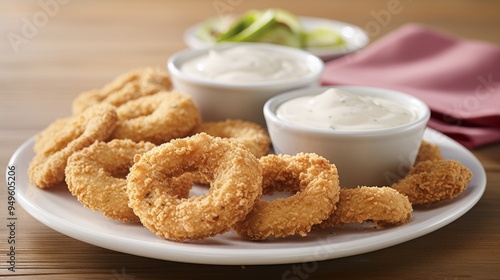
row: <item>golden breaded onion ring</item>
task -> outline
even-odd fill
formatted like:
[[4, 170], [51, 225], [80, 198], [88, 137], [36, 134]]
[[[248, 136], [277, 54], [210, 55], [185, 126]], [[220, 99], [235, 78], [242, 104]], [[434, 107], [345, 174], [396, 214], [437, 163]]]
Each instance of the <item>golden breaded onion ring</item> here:
[[201, 121], [199, 110], [190, 96], [176, 91], [169, 92], [160, 92], [154, 95], [142, 97], [128, 102], [117, 108], [118, 122], [117, 126], [112, 135], [112, 138], [119, 139], [130, 139], [136, 141], [147, 141], [158, 145], [169, 141], [173, 139], [187, 136]]
[[429, 160], [440, 160], [444, 159], [441, 153], [440, 149], [438, 145], [432, 144], [424, 140], [423, 140], [419, 148], [415, 161], [413, 165], [416, 165], [421, 162]]
[[446, 160], [428, 160], [420, 162], [411, 168], [407, 176], [390, 186], [408, 197], [411, 203], [415, 205], [426, 205], [436, 203], [454, 198], [465, 190], [472, 177], [472, 172], [466, 167], [456, 160]]
[[146, 68], [134, 69], [117, 77], [100, 89], [95, 89], [83, 92], [74, 99], [72, 109], [74, 114], [78, 114], [92, 106], [101, 103], [105, 103], [113, 105], [117, 107], [129, 101], [145, 96], [154, 94], [160, 91], [167, 91], [172, 89], [172, 85], [168, 72], [157, 69], [148, 67]]
[[[201, 133], [190, 137], [172, 140], [153, 149], [136, 158], [127, 179], [127, 191], [129, 198], [129, 205], [140, 219], [143, 225], [160, 237], [181, 242], [187, 239], [200, 239], [216, 235], [230, 230], [234, 224], [246, 216], [261, 195], [262, 169], [256, 157], [240, 144], [235, 142]], [[206, 195], [181, 198], [176, 195], [178, 186], [173, 180], [187, 172], [201, 172], [210, 180], [210, 187]]]
[[270, 150], [271, 142], [270, 138], [266, 130], [258, 124], [252, 122], [233, 119], [228, 119], [224, 121], [202, 122], [193, 132], [193, 134], [204, 132], [213, 136], [225, 138], [239, 142], [248, 148], [258, 158], [259, 158], [268, 154]]
[[46, 188], [55, 185], [64, 181], [67, 159], [75, 152], [89, 146], [96, 141], [100, 141], [108, 139], [117, 124], [117, 115], [114, 106], [107, 104], [100, 104], [88, 109], [79, 115], [56, 121], [50, 125], [36, 137], [34, 149], [36, 154], [30, 163], [28, 170], [28, 175], [31, 183], [41, 188]]
[[394, 225], [403, 224], [411, 218], [412, 209], [412, 205], [406, 196], [389, 187], [359, 187], [350, 189], [340, 189], [340, 199], [337, 204], [337, 208], [330, 217], [321, 223], [317, 228], [327, 228], [339, 225], [351, 223], [362, 223], [368, 221], [381, 225]]
[[234, 227], [238, 234], [244, 238], [252, 240], [262, 240], [272, 237], [278, 238], [298, 234], [305, 237], [313, 226], [320, 223], [332, 213], [339, 198], [339, 178], [336, 167], [324, 158], [314, 154], [300, 153], [294, 156], [286, 155], [270, 155], [259, 158], [263, 171], [263, 192], [268, 193], [275, 191], [297, 192], [292, 196], [285, 198], [278, 198], [271, 201], [259, 200], [252, 210], [243, 221], [237, 223]]
[[[127, 139], [121, 140], [116, 139], [109, 142], [96, 141], [94, 144], [75, 153], [69, 157], [67, 166], [65, 170], [67, 187], [70, 191], [84, 206], [96, 211], [101, 212], [106, 217], [124, 222], [137, 222], [139, 219], [128, 205], [128, 197], [126, 193], [126, 176], [129, 172], [130, 167], [134, 164], [133, 159], [136, 154], [141, 154], [155, 147], [154, 144], [147, 142], [136, 142]], [[188, 190], [187, 188], [183, 195], [187, 195]]]

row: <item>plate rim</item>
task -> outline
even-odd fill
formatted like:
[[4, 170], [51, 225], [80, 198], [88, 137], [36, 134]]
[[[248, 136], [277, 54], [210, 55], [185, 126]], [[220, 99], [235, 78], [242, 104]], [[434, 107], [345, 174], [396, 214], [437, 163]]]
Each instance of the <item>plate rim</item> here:
[[[363, 237], [361, 242], [352, 248], [338, 248], [335, 243], [326, 243], [322, 245], [313, 244], [309, 247], [275, 248], [260, 248], [258, 244], [254, 249], [246, 249], [230, 248], [231, 254], [223, 254], [228, 250], [221, 249], [213, 250], [209, 245], [189, 244], [167, 241], [155, 236], [156, 240], [152, 242], [145, 240], [133, 240], [108, 233], [99, 233], [85, 227], [73, 224], [71, 229], [64, 226], [67, 221], [45, 209], [41, 208], [19, 192], [16, 188], [16, 200], [26, 212], [45, 225], [60, 233], [81, 241], [100, 247], [124, 253], [163, 260], [203, 264], [230, 265], [247, 265], [280, 264], [327, 260], [367, 253], [397, 245], [422, 236], [448, 225], [462, 216], [475, 206], [484, 193], [486, 186], [486, 174], [484, 168], [478, 159], [467, 149], [452, 139], [428, 127], [424, 136], [432, 135], [444, 138], [447, 143], [451, 145], [453, 150], [458, 148], [471, 162], [467, 163], [473, 165], [476, 172], [474, 176], [479, 178], [470, 195], [464, 206], [446, 216], [431, 219], [432, 223], [426, 226], [423, 230], [415, 231], [411, 224], [400, 225], [394, 230]], [[9, 161], [9, 166], [16, 165], [16, 159], [33, 144], [35, 136], [33, 136], [20, 145]], [[168, 244], [168, 254], [158, 248], [160, 244]], [[122, 247], [115, 245], [116, 242], [131, 245]], [[385, 237], [381, 242], [378, 238], [380, 234]], [[36, 187], [29, 184], [25, 189]], [[17, 170], [18, 174], [27, 170]], [[364, 246], [367, 242], [372, 246]], [[75, 233], [75, 227], [79, 232]], [[131, 250], [141, 248], [143, 250]], [[111, 238], [115, 242], [110, 242]]]

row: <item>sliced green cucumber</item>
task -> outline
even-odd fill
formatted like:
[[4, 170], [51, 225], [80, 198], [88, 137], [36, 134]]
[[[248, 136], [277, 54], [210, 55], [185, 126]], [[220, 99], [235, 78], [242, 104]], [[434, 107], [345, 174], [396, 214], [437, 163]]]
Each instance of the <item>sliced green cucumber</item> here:
[[257, 10], [250, 10], [244, 14], [229, 27], [227, 31], [223, 33], [218, 36], [217, 41], [220, 42], [228, 40], [232, 40], [231, 38], [236, 36], [243, 31], [249, 27], [255, 22], [262, 16], [262, 12]]
[[306, 46], [311, 48], [322, 47], [328, 47], [344, 45], [345, 43], [344, 39], [340, 35], [339, 33], [332, 29], [325, 27], [317, 28], [305, 34], [305, 42]]
[[300, 48], [305, 46], [305, 35], [300, 21], [298, 17], [291, 13], [285, 10], [281, 9], [275, 9], [276, 13], [276, 20], [280, 23], [286, 25], [294, 35], [293, 38], [288, 38], [288, 40], [292, 40], [293, 43], [288, 45]]
[[303, 47], [303, 38], [301, 34], [296, 33], [292, 32], [288, 25], [279, 24], [261, 35], [255, 39], [259, 42], [275, 44], [284, 45], [299, 48]]
[[274, 10], [266, 10], [262, 15], [256, 18], [257, 19], [244, 29], [237, 33], [230, 36], [224, 36], [224, 39], [218, 41], [220, 42], [226, 41], [235, 42], [256, 42], [255, 38], [260, 36], [271, 29], [276, 25], [275, 13]]

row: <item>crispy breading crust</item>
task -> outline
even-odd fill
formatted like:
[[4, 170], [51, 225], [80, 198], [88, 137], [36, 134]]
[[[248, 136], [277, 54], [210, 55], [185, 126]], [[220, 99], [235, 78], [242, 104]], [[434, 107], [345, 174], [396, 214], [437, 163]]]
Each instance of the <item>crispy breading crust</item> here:
[[90, 146], [74, 153], [70, 156], [65, 170], [67, 187], [70, 191], [84, 206], [96, 211], [100, 211], [106, 217], [124, 222], [137, 222], [139, 219], [128, 206], [128, 197], [126, 193], [126, 176], [129, 172], [130, 167], [133, 165], [133, 159], [136, 154], [141, 154], [155, 147], [154, 143], [142, 142], [137, 143], [131, 140], [113, 140], [108, 143], [97, 141]]
[[[262, 169], [256, 157], [239, 143], [201, 133], [190, 137], [175, 140], [161, 145], [140, 156], [136, 156], [135, 162], [127, 178], [127, 193], [129, 197], [129, 205], [145, 226], [160, 237], [181, 242], [187, 239], [200, 239], [222, 233], [231, 229], [234, 224], [245, 217], [252, 208], [256, 200], [260, 198], [262, 191]], [[210, 187], [206, 195], [183, 198], [177, 198], [175, 189], [177, 185], [173, 180], [187, 172], [200, 172], [206, 175], [210, 182]]]
[[391, 187], [403, 194], [408, 196], [412, 204], [417, 205], [424, 205], [436, 203], [454, 198], [465, 190], [472, 177], [472, 172], [466, 167], [456, 160], [427, 160], [419, 163], [410, 169], [409, 173], [406, 177], [395, 183]]
[[224, 121], [203, 122], [197, 127], [195, 129], [192, 134], [196, 134], [202, 132], [204, 132], [210, 135], [225, 138], [239, 142], [248, 148], [258, 158], [259, 158], [268, 154], [270, 150], [271, 142], [270, 138], [266, 130], [258, 124], [248, 121], [233, 119], [228, 119]]
[[103, 103], [119, 106], [129, 101], [136, 99], [140, 97], [154, 94], [160, 91], [167, 91], [172, 89], [172, 85], [168, 73], [154, 68], [146, 67], [148, 68], [135, 69], [121, 75], [100, 89], [95, 89], [84, 92], [77, 96], [73, 102], [73, 114], [79, 114], [88, 108], [96, 104]]
[[438, 145], [432, 144], [423, 140], [421, 143], [417, 156], [415, 160], [414, 165], [415, 165], [421, 162], [429, 160], [442, 160], [443, 158], [440, 149]]
[[314, 154], [300, 153], [294, 156], [286, 155], [272, 155], [264, 156], [260, 160], [263, 170], [263, 190], [267, 193], [278, 191], [296, 192], [293, 196], [286, 198], [278, 198], [270, 202], [262, 200], [258, 201], [245, 219], [235, 225], [235, 229], [241, 237], [252, 240], [262, 240], [272, 237], [283, 237], [298, 234], [305, 237], [309, 233], [313, 225], [318, 224], [331, 215], [339, 198], [339, 181], [336, 167], [324, 158]]
[[191, 97], [185, 94], [175, 91], [169, 92], [160, 92], [154, 95], [146, 96], [128, 102], [117, 108], [118, 122], [117, 126], [111, 138], [122, 139], [130, 139], [136, 141], [147, 141], [158, 145], [169, 141], [173, 139], [187, 136], [201, 121], [201, 117], [198, 109]]
[[410, 202], [406, 196], [401, 194], [395, 190], [388, 187], [359, 187], [351, 189], [341, 189], [340, 194], [340, 199], [337, 204], [337, 208], [330, 217], [321, 223], [317, 228], [326, 228], [349, 223], [362, 223], [366, 221], [371, 221], [377, 224], [384, 225], [395, 225], [402, 224], [411, 219], [411, 214], [413, 210]]
[[108, 139], [115, 127], [118, 120], [114, 106], [107, 104], [101, 104], [88, 109], [79, 115], [56, 121], [39, 134], [37, 136], [34, 150], [36, 154], [30, 163], [28, 170], [28, 175], [32, 184], [41, 188], [46, 188], [55, 185], [64, 181], [65, 175], [65, 169], [68, 157], [75, 152], [80, 150], [90, 145], [96, 141]]

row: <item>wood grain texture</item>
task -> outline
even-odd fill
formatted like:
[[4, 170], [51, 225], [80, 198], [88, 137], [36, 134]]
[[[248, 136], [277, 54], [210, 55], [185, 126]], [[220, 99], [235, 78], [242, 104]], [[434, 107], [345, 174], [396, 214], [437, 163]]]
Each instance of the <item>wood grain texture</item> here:
[[[182, 38], [184, 30], [191, 25], [218, 13], [215, 4], [232, 3], [225, 12], [241, 13], [252, 8], [282, 7], [300, 15], [331, 18], [363, 26], [376, 19], [375, 15], [395, 0], [329, 1], [311, 0], [307, 1], [241, 0], [186, 1], [174, 0], [121, 1], [115, 0], [65, 1], [7, 0], [0, 3], [0, 167], [5, 168], [11, 155], [20, 144], [57, 118], [68, 116], [71, 112], [71, 102], [81, 91], [101, 86], [119, 74], [137, 67], [148, 66], [165, 67], [166, 60], [173, 53], [186, 47]], [[485, 194], [476, 206], [461, 218], [438, 231], [399, 245], [371, 253], [315, 263], [259, 266], [224, 266], [198, 265], [163, 261], [114, 252], [81, 242], [61, 234], [43, 225], [21, 209], [17, 209], [16, 249], [17, 265], [15, 274], [8, 271], [6, 261], [8, 229], [5, 225], [7, 201], [5, 173], [0, 171], [0, 222], [0, 275], [8, 275], [16, 279], [259, 279], [498, 279], [500, 273], [500, 144], [472, 150], [486, 168], [488, 182]], [[500, 44], [500, 1], [446, 0], [442, 1], [420, 0], [397, 0], [401, 8], [399, 13], [395, 14], [376, 32], [371, 32], [370, 37], [375, 40], [408, 22], [417, 22], [441, 29], [464, 38], [483, 40]], [[21, 45], [14, 46], [9, 38], [9, 34], [22, 32], [25, 20], [38, 21], [38, 26]], [[41, 3], [57, 3], [48, 14]], [[286, 271], [297, 271], [291, 275]]]

